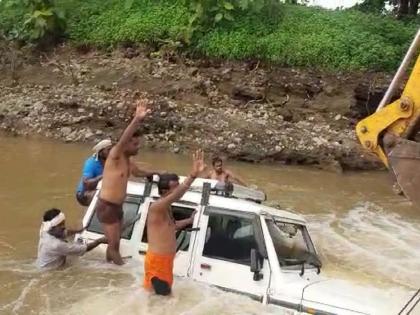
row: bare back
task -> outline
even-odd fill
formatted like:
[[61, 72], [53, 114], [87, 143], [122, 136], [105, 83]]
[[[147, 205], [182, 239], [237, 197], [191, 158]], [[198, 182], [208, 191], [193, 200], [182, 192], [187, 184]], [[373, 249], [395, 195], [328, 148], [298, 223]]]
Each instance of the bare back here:
[[175, 222], [171, 213], [171, 207], [169, 207], [164, 203], [158, 201], [151, 205], [148, 214], [147, 223], [148, 249], [152, 252], [158, 254], [172, 254], [176, 252], [176, 227]]
[[123, 204], [126, 197], [127, 184], [130, 172], [130, 161], [128, 157], [123, 154], [118, 155], [114, 156], [113, 152], [114, 148], [113, 148], [110, 153], [109, 157], [106, 161], [104, 168], [101, 191], [100, 192], [100, 197], [105, 200], [112, 203], [119, 204]]

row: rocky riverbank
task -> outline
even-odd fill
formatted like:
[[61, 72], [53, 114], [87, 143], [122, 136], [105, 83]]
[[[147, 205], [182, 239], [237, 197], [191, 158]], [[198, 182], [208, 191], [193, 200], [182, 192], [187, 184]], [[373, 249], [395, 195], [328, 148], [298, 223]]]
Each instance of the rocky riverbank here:
[[274, 67], [253, 62], [236, 63], [202, 60], [190, 60], [170, 55], [150, 53], [146, 50], [127, 48], [108, 53], [93, 51], [81, 52], [65, 46], [50, 54], [26, 59], [16, 68], [4, 63], [0, 84], [0, 127], [8, 133], [28, 136], [39, 135], [71, 142], [81, 141], [93, 142], [106, 137], [117, 138], [130, 119], [133, 101], [138, 96], [144, 93], [152, 102], [153, 113], [143, 126], [144, 146], [181, 153], [196, 147], [202, 147], [208, 152], [221, 154], [229, 158], [253, 162], [276, 161], [291, 164], [304, 164], [337, 170], [348, 169], [375, 169], [382, 166], [376, 159], [362, 151], [355, 137], [354, 124], [378, 98], [389, 77], [379, 74], [327, 74], [320, 72]]

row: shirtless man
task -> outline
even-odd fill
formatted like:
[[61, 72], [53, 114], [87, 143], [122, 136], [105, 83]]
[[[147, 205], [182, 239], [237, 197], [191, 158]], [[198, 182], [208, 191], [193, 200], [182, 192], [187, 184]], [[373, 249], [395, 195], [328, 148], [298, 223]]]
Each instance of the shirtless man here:
[[223, 164], [223, 160], [219, 157], [217, 156], [212, 159], [212, 163], [213, 169], [204, 178], [216, 180], [221, 183], [226, 183], [231, 182], [239, 184], [243, 186], [247, 186], [243, 179], [236, 175], [228, 169], [224, 169]]
[[156, 294], [163, 295], [170, 295], [173, 281], [173, 263], [176, 252], [176, 230], [182, 229], [193, 223], [195, 213], [192, 214], [190, 218], [183, 220], [175, 221], [172, 214], [171, 204], [181, 199], [196, 177], [205, 169], [203, 154], [202, 150], [197, 150], [193, 155], [193, 163], [190, 175], [180, 185], [177, 174], [161, 174], [158, 184], [160, 199], [155, 202], [151, 205], [148, 213], [147, 224], [148, 249], [146, 254], [144, 267], [145, 267], [144, 287], [147, 289], [153, 289]]
[[135, 175], [140, 175], [141, 171], [131, 162], [130, 158], [138, 153], [140, 142], [140, 134], [138, 131], [138, 127], [150, 111], [146, 106], [146, 100], [138, 101], [134, 117], [123, 133], [120, 139], [112, 148], [105, 163], [101, 188], [95, 210], [98, 218], [102, 225], [104, 233], [108, 241], [108, 245], [106, 253], [106, 259], [118, 265], [122, 265], [123, 261], [119, 252], [119, 248], [121, 231], [121, 225], [123, 217], [122, 205], [126, 197], [127, 182], [131, 172]]

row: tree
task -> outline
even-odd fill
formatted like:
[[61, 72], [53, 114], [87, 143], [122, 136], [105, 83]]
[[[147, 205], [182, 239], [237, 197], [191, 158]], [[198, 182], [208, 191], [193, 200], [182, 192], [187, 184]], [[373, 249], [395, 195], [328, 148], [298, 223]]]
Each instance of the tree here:
[[354, 8], [364, 12], [379, 13], [384, 13], [387, 5], [390, 5], [393, 9], [394, 14], [399, 18], [409, 17], [409, 16], [413, 17], [418, 15], [419, 11], [420, 0], [364, 0], [363, 2], [355, 5]]

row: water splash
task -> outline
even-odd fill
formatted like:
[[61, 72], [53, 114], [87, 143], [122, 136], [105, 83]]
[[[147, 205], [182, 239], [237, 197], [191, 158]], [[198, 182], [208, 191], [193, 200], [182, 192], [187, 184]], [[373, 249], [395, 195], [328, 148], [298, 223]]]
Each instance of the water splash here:
[[409, 289], [416, 289], [420, 282], [420, 248], [419, 244], [420, 234], [420, 222], [412, 221], [407, 221], [398, 214], [387, 212], [375, 204], [366, 202], [358, 204], [343, 215], [339, 215], [335, 213], [310, 215], [305, 215], [309, 223], [310, 232], [314, 235], [315, 241], [326, 266], [327, 271], [334, 273], [340, 269], [345, 277], [345, 270], [351, 270], [351, 280], [356, 274], [356, 280], [369, 279], [369, 282], [373, 282], [382, 287], [403, 286]]

